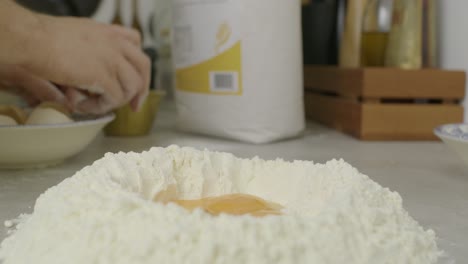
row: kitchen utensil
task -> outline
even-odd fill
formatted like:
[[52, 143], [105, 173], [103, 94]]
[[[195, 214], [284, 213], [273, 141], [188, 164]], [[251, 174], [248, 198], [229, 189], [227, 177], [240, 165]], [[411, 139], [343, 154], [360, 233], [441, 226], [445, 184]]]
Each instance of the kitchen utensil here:
[[347, 7], [344, 30], [340, 45], [339, 65], [343, 67], [360, 67], [360, 51], [362, 16], [365, 8], [366, 0], [349, 0], [347, 3]]

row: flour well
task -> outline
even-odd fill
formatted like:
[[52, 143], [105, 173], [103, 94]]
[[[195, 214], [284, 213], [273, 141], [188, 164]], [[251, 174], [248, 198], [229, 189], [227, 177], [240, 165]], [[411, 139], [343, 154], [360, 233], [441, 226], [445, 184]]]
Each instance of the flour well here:
[[[383, 188], [343, 161], [331, 161], [323, 165], [303, 161], [287, 162], [280, 160], [272, 161], [239, 159], [230, 154], [196, 150], [172, 146], [168, 148], [155, 148], [141, 154], [131, 153], [107, 154], [104, 158], [85, 168], [39, 197], [32, 214], [22, 218], [11, 236], [1, 243], [0, 258], [6, 264], [97, 263], [102, 264], [205, 263], [318, 263], [329, 264], [354, 263], [358, 264], [395, 263], [429, 264], [436, 263], [439, 256], [434, 231], [426, 231], [403, 210], [401, 196]], [[283, 215], [258, 218], [250, 216], [210, 215], [201, 210], [188, 211], [174, 204], [155, 203], [151, 200], [156, 196], [168, 199], [198, 199], [203, 197], [224, 195], [230, 193], [247, 193], [280, 204], [285, 207]]]

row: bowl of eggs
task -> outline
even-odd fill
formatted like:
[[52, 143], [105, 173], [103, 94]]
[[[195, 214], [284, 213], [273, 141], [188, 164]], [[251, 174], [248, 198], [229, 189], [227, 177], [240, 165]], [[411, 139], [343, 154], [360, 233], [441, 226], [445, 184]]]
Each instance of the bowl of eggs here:
[[54, 103], [44, 103], [33, 109], [25, 109], [15, 106], [5, 105], [0, 107], [0, 169], [42, 168], [58, 164], [84, 150], [104, 127], [107, 124], [114, 119], [114, 115], [110, 114], [105, 116], [99, 117], [72, 116], [65, 107]]

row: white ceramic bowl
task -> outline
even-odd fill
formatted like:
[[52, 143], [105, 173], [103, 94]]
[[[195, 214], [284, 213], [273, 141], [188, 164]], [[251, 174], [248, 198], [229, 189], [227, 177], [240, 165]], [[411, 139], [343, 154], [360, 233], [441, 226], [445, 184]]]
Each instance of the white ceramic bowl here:
[[114, 113], [106, 116], [94, 119], [85, 119], [73, 123], [54, 125], [33, 125], [11, 126], [0, 126], [0, 168], [7, 169], [30, 168], [36, 168], [45, 167], [57, 164], [68, 158], [73, 156], [82, 151], [96, 136], [102, 129], [107, 124], [115, 118]]
[[434, 131], [435, 134], [461, 157], [465, 162], [468, 166], [468, 124], [447, 124], [449, 125], [444, 125], [437, 128]]

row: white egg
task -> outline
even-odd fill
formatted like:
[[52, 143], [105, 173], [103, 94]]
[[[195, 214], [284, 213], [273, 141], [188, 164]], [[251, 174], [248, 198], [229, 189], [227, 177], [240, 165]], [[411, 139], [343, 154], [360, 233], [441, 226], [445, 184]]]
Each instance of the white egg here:
[[5, 115], [0, 115], [0, 126], [13, 126], [18, 125], [18, 124], [15, 119], [9, 116]]
[[61, 124], [72, 123], [73, 121], [70, 117], [63, 113], [59, 111], [52, 108], [35, 108], [31, 113], [26, 121], [27, 126], [28, 125], [42, 125], [57, 124]]

